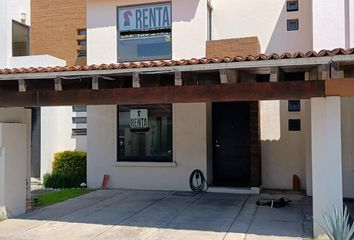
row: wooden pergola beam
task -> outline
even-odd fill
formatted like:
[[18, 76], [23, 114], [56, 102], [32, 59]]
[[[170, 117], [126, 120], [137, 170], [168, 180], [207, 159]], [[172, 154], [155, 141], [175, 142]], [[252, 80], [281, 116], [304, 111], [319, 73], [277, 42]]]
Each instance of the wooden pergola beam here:
[[45, 90], [29, 91], [22, 93], [6, 91], [4, 90], [0, 91], [0, 106], [9, 107], [22, 107], [78, 105], [137, 104], [181, 103], [208, 102], [247, 101], [270, 100], [305, 99], [313, 97], [325, 97], [325, 81], [296, 81], [294, 82], [276, 82], [225, 84], [214, 85], [184, 86], [175, 87], [175, 86], [160, 87], [130, 88], [101, 89], [97, 91], [89, 89], [76, 89], [61, 91], [53, 91]]
[[27, 90], [26, 81], [24, 79], [20, 79], [19, 81], [18, 79], [19, 91], [20, 92], [26, 92]]
[[60, 78], [56, 78], [55, 77], [54, 82], [55, 91], [61, 91], [63, 90], [62, 85], [62, 79]]

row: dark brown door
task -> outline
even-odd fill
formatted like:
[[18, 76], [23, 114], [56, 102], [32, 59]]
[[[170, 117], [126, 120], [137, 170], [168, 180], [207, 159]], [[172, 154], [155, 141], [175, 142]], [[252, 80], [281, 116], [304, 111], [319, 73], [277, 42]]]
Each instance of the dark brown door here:
[[223, 186], [246, 187], [250, 186], [250, 102], [227, 102], [225, 103], [213, 103], [213, 158], [213, 181], [215, 186]]

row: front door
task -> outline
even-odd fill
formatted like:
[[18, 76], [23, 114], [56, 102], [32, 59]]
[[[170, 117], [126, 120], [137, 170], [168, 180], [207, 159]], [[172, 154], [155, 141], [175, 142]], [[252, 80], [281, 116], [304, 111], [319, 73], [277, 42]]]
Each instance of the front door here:
[[227, 102], [225, 103], [213, 103], [213, 166], [213, 181], [215, 186], [250, 187], [250, 102]]

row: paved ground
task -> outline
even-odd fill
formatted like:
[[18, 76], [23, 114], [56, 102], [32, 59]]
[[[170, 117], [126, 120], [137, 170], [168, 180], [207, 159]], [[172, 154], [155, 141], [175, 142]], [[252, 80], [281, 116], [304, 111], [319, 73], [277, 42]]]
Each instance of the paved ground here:
[[38, 210], [15, 219], [10, 219], [0, 223], [0, 239], [19, 240], [76, 239], [74, 240], [87, 239], [109, 240], [114, 239], [135, 240], [144, 239], [155, 240], [162, 239], [175, 240], [179, 239], [186, 240], [201, 239], [205, 240], [212, 239], [228, 240], [241, 239], [299, 239], [311, 235], [311, 220], [308, 216], [311, 209], [310, 200], [306, 198], [296, 198], [289, 207], [278, 209], [273, 209], [266, 207], [255, 207], [255, 201], [261, 196], [254, 196], [212, 193], [193, 195], [189, 193], [145, 191], [113, 190], [101, 190], [52, 206]]

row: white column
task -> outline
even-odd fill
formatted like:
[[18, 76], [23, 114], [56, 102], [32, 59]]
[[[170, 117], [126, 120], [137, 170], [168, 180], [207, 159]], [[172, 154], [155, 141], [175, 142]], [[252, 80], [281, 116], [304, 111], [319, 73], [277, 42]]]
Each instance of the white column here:
[[342, 178], [342, 161], [341, 138], [341, 101], [340, 97], [330, 97], [326, 98], [311, 98], [311, 122], [312, 144], [312, 169], [313, 191], [313, 205], [314, 231], [315, 238], [325, 233], [320, 226], [326, 227], [323, 217], [324, 213], [331, 210], [335, 207], [339, 209], [343, 207]]

